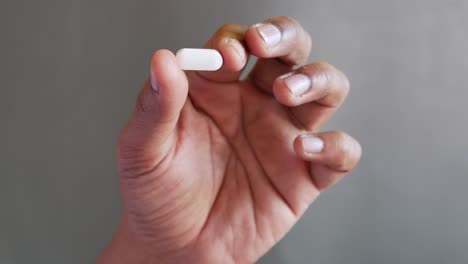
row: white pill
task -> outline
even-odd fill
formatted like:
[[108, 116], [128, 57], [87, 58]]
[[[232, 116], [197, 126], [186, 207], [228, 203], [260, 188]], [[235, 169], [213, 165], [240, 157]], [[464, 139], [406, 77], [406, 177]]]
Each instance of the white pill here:
[[197, 49], [185, 48], [180, 50], [176, 54], [176, 59], [178, 64], [182, 70], [210, 71], [215, 71], [222, 67], [223, 61], [221, 54], [217, 50], [211, 49]]

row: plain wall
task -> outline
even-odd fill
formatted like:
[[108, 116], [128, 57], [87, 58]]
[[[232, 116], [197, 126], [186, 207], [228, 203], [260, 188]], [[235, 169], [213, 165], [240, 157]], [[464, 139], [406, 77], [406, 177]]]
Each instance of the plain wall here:
[[168, 48], [174, 51], [183, 47], [197, 47], [203, 44], [220, 25], [229, 22], [251, 24], [275, 15], [287, 15], [298, 19], [312, 35], [314, 44], [311, 61], [326, 60], [342, 69], [350, 77], [352, 88], [348, 100], [326, 128], [344, 130], [359, 139], [364, 149], [363, 159], [357, 169], [340, 184], [323, 194], [293, 229], [260, 263], [318, 263], [322, 264], [355, 263], [441, 263], [460, 264], [468, 262], [468, 115], [466, 103], [468, 95], [468, 1], [464, 0], [373, 0], [298, 0], [294, 1], [210, 0], [193, 1], [55, 0], [2, 0], [0, 6], [0, 263], [92, 263], [109, 241], [119, 219], [120, 204], [114, 152], [117, 135], [131, 113], [137, 93], [148, 74], [149, 59], [155, 49]]

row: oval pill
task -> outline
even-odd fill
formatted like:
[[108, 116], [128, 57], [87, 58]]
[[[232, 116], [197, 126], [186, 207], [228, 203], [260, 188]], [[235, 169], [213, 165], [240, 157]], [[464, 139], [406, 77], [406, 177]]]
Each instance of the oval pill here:
[[215, 71], [222, 67], [223, 61], [221, 54], [217, 50], [211, 49], [199, 49], [185, 48], [180, 50], [176, 54], [176, 59], [178, 64], [182, 70], [210, 71]]

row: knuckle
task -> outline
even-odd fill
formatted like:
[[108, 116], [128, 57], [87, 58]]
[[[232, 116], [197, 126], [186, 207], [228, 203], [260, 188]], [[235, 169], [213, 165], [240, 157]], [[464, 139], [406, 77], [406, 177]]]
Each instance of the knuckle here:
[[330, 75], [330, 73], [335, 72], [335, 67], [333, 66], [329, 63], [325, 61], [319, 61], [312, 64], [312, 66], [318, 71], [322, 73]]
[[117, 142], [116, 154], [119, 161], [124, 160], [128, 160], [126, 159], [137, 157], [138, 153], [141, 149], [137, 147], [136, 141], [134, 136], [132, 136], [131, 126], [131, 125], [130, 121], [122, 130], [118, 137]]
[[137, 98], [136, 106], [136, 111], [143, 114], [148, 112], [152, 110], [155, 106], [156, 102], [154, 98], [153, 94], [156, 93], [152, 88], [147, 85], [151, 85], [150, 84], [146, 84], [144, 89], [140, 93]]
[[291, 48], [290, 59], [292, 61], [297, 65], [304, 65], [308, 61], [312, 48], [312, 40], [310, 36], [307, 32], [303, 30], [304, 34], [296, 34], [298, 35], [299, 41], [294, 41], [290, 48]]
[[323, 96], [321, 102], [325, 105], [331, 107], [338, 107], [344, 100], [349, 92], [350, 88], [350, 82], [346, 75], [336, 68], [330, 64], [326, 62], [320, 61], [305, 66], [299, 71], [301, 71], [310, 76], [314, 83], [316, 85], [321, 88], [321, 93]]
[[332, 71], [333, 66], [326, 62], [320, 61], [319, 62], [315, 62], [304, 66], [300, 68], [300, 71], [312, 77], [317, 76], [324, 75], [328, 80], [330, 76]]
[[148, 105], [145, 101], [145, 97], [143, 93], [142, 92], [139, 96], [138, 94], [136, 105], [137, 111], [143, 113], [147, 112], [149, 110], [149, 106]]

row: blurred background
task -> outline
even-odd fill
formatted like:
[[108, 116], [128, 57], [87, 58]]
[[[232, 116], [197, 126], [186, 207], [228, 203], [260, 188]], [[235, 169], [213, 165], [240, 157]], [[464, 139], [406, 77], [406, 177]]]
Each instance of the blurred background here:
[[353, 86], [348, 100], [327, 128], [346, 131], [360, 140], [364, 149], [363, 159], [353, 174], [324, 194], [313, 204], [299, 223], [260, 263], [318, 263], [322, 264], [355, 263], [468, 263], [468, 114], [466, 103], [468, 96], [468, 0], [353, 0], [274, 0], [223, 0], [178, 1], [70, 0], [1, 0], [0, 9], [0, 263], [92, 263], [108, 243], [119, 221], [120, 204], [114, 150], [118, 133], [130, 115], [137, 94], [148, 74], [150, 57], [155, 50], [165, 48], [175, 51], [181, 47], [200, 47], [220, 25], [226, 23], [242, 23], [248, 25], [276, 15], [292, 16], [301, 22], [313, 37], [314, 45], [311, 61], [326, 60], [348, 74]]

